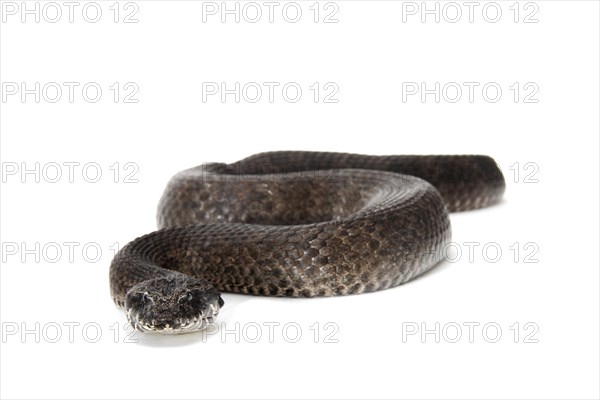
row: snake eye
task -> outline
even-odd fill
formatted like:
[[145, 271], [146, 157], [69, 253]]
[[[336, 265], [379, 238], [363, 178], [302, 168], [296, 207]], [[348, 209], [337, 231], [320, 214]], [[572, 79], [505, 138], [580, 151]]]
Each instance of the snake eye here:
[[188, 292], [188, 293], [181, 296], [178, 301], [180, 303], [186, 302], [190, 302], [192, 300], [193, 296], [191, 292]]

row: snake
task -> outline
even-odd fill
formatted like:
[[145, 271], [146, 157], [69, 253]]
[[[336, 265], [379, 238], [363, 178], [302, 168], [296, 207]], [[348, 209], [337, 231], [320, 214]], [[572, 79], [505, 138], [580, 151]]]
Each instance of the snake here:
[[109, 270], [110, 292], [115, 305], [124, 308], [129, 323], [138, 331], [149, 333], [176, 334], [199, 331], [214, 323], [224, 304], [221, 292], [269, 296], [308, 297], [360, 294], [396, 287], [421, 275], [443, 261], [451, 238], [450, 212], [478, 209], [499, 203], [506, 188], [502, 172], [492, 157], [481, 155], [369, 155], [329, 152], [295, 151], [274, 151], [256, 154], [233, 163], [207, 163], [179, 172], [171, 178], [159, 202], [157, 213], [158, 230], [139, 237], [122, 247], [113, 258]]

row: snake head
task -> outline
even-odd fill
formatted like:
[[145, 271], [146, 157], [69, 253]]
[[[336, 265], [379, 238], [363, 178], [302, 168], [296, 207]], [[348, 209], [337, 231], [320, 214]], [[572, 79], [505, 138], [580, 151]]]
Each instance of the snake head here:
[[180, 274], [173, 274], [167, 276], [156, 278], [142, 282], [132, 287], [127, 293], [125, 299], [125, 307], [128, 320], [135, 329], [144, 332], [150, 332], [166, 334], [178, 334], [192, 332], [204, 329], [214, 321], [224, 303], [219, 293], [212, 285], [205, 281]]

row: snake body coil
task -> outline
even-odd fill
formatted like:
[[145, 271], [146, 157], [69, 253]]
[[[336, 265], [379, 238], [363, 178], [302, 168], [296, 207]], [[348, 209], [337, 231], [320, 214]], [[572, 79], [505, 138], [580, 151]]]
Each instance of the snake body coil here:
[[444, 246], [450, 239], [449, 211], [469, 210], [494, 204], [501, 199], [505, 186], [503, 177], [494, 160], [486, 156], [371, 156], [337, 153], [298, 152], [272, 152], [255, 155], [232, 164], [208, 164], [181, 172], [173, 177], [166, 188], [158, 208], [158, 230], [132, 241], [115, 256], [110, 268], [110, 287], [114, 302], [125, 307], [129, 321], [137, 330], [167, 333], [181, 333], [201, 329], [214, 320], [223, 304], [219, 291], [275, 296], [311, 297], [353, 294], [380, 290], [399, 285], [426, 272], [442, 259]]

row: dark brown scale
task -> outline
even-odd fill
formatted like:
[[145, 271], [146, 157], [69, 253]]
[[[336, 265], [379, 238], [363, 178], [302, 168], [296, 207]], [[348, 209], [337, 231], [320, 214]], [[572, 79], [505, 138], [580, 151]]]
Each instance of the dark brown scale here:
[[441, 261], [443, 247], [450, 239], [449, 212], [485, 207], [500, 201], [505, 188], [504, 179], [494, 160], [486, 156], [368, 156], [338, 153], [274, 152], [255, 155], [233, 164], [209, 164], [184, 171], [174, 176], [167, 186], [158, 208], [158, 223], [160, 230], [134, 240], [115, 256], [110, 269], [110, 285], [113, 298], [120, 305], [131, 287], [145, 280], [178, 272], [206, 280], [221, 291], [277, 296], [309, 297], [353, 294], [383, 289], [401, 284], [422, 274]]

